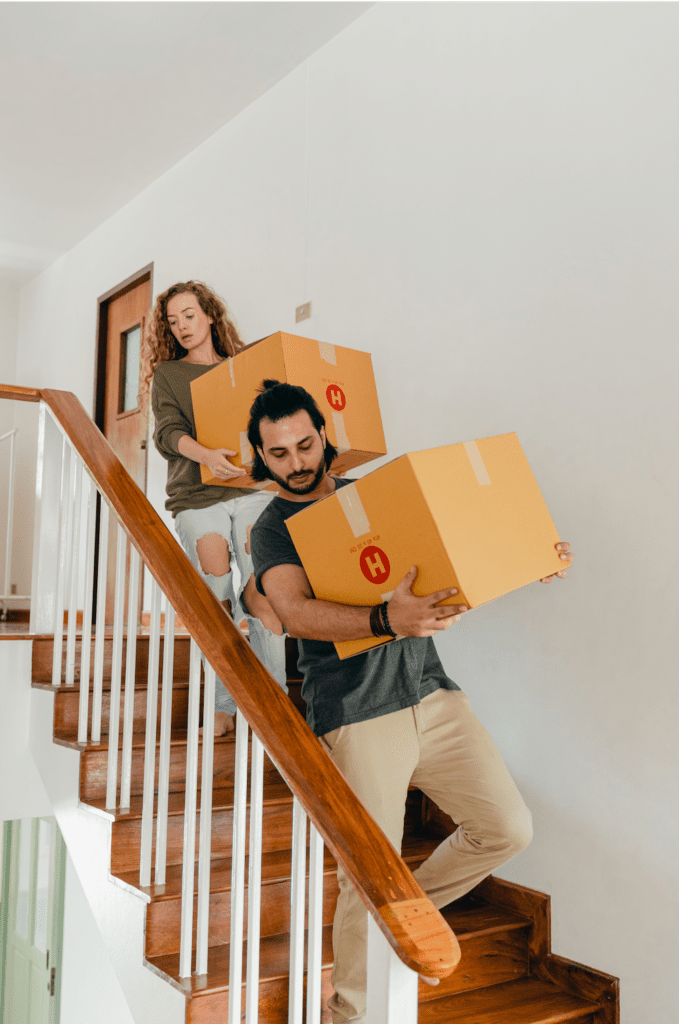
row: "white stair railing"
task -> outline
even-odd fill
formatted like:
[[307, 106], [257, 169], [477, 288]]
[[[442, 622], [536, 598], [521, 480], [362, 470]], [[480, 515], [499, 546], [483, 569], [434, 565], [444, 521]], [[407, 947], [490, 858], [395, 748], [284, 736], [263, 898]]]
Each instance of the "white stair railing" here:
[[25, 601], [30, 599], [30, 595], [12, 593], [11, 577], [12, 573], [13, 537], [14, 523], [14, 508], [16, 481], [15, 439], [17, 432], [16, 427], [0, 436], [0, 444], [6, 442], [9, 449], [7, 467], [6, 482], [4, 486], [0, 486], [0, 493], [6, 494], [6, 509], [4, 557], [4, 580], [3, 589], [0, 593], [1, 615], [4, 619], [6, 615], [5, 602]]
[[[136, 648], [139, 636], [139, 583], [143, 561], [51, 412], [42, 402], [39, 431], [33, 583], [32, 631], [54, 633], [53, 685], [71, 686], [80, 679], [78, 741], [81, 745], [102, 743], [103, 682], [106, 646], [112, 644], [106, 797], [106, 809], [115, 814], [130, 807], [133, 766], [133, 722], [135, 698]], [[230, 987], [228, 1024], [257, 1024], [259, 1017], [259, 955], [262, 864], [263, 748], [239, 710], [236, 727], [232, 849]], [[191, 638], [184, 806], [180, 978], [208, 973], [215, 672], [206, 661], [203, 714], [202, 763], [199, 840], [197, 850], [201, 651]], [[140, 851], [140, 886], [165, 885], [166, 875], [175, 612], [156, 582], [152, 580]], [[291, 875], [289, 1024], [318, 1024], [321, 1011], [324, 844], [296, 797], [293, 801]], [[370, 916], [368, 1001], [369, 1024], [415, 1024], [417, 1017], [417, 975], [402, 964]], [[76, 639], [77, 603], [83, 597], [82, 636], [78, 658]], [[91, 617], [95, 606], [94, 657], [90, 674]], [[244, 932], [247, 936], [244, 1010], [242, 989]], [[112, 623], [107, 627], [107, 591], [113, 590]], [[162, 667], [160, 655], [161, 607], [165, 608]], [[197, 898], [195, 961], [193, 940], [194, 902]], [[92, 711], [89, 725], [89, 675], [92, 679]], [[246, 843], [249, 830], [246, 913]], [[155, 873], [151, 870], [155, 834]], [[98, 535], [95, 543], [95, 520], [98, 507]], [[162, 673], [160, 707], [157, 687]], [[49, 538], [58, 539], [55, 553]], [[64, 611], [69, 625], [64, 634]]]

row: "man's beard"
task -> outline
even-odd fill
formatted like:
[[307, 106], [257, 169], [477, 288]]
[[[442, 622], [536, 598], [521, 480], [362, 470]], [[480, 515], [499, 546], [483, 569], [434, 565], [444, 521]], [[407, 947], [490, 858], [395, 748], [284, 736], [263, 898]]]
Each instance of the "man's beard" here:
[[[315, 472], [311, 470], [308, 472], [312, 475], [310, 480], [308, 474], [290, 474], [286, 479], [277, 475], [268, 467], [272, 478], [282, 489], [296, 495], [304, 495], [313, 491], [319, 484], [326, 472], [325, 459], [324, 454]], [[295, 487], [295, 478], [299, 479], [299, 485]]]

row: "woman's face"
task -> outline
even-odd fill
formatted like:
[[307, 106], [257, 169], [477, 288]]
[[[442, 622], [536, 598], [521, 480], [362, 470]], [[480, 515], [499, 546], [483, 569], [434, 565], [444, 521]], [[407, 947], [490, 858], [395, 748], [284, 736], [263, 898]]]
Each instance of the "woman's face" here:
[[211, 327], [212, 321], [201, 308], [197, 296], [190, 292], [183, 292], [172, 297], [167, 303], [167, 321], [172, 333], [177, 340], [190, 354], [208, 343], [212, 348]]

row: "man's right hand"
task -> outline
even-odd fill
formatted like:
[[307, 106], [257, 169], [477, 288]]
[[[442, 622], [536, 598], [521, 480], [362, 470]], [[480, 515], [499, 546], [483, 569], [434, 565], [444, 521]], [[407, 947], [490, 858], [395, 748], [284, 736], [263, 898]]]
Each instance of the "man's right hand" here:
[[392, 629], [398, 636], [421, 637], [433, 636], [436, 632], [447, 628], [469, 609], [465, 604], [437, 606], [442, 601], [458, 594], [458, 590], [454, 588], [435, 592], [424, 597], [417, 597], [411, 590], [417, 576], [417, 567], [413, 566], [396, 588], [388, 604], [388, 618]]

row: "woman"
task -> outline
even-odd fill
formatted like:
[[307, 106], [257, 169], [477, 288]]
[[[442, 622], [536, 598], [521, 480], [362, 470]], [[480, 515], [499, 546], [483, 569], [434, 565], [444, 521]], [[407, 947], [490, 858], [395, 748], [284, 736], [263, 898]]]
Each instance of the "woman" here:
[[[249, 530], [274, 494], [233, 486], [208, 485], [201, 483], [200, 464], [206, 465], [216, 479], [235, 479], [247, 472], [228, 461], [237, 452], [227, 449], [208, 449], [197, 442], [189, 383], [244, 347], [223, 301], [206, 285], [195, 280], [173, 285], [157, 297], [149, 323], [144, 333], [142, 387], [147, 390], [152, 377], [152, 406], [155, 419], [154, 441], [159, 452], [168, 462], [166, 508], [172, 512], [176, 531], [184, 550], [211, 589], [237, 622], [243, 613], [248, 623], [251, 646], [285, 691], [285, 653], [283, 627], [267, 601], [255, 588], [249, 548]], [[215, 735], [232, 731], [236, 705], [221, 682], [217, 679]], [[241, 579], [238, 595], [234, 590], [230, 557], [234, 555]]]

